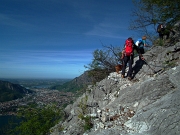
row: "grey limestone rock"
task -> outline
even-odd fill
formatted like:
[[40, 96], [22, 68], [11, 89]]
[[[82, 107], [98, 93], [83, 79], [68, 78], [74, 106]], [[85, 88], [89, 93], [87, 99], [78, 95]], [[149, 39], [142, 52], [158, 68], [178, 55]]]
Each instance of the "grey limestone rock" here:
[[[80, 97], [72, 105], [68, 105], [64, 110], [68, 117], [66, 121], [60, 123], [51, 129], [55, 132], [50, 133], [53, 135], [179, 135], [180, 133], [180, 72], [180, 64], [179, 53], [180, 43], [177, 43], [168, 47], [157, 46], [153, 47], [147, 52], [144, 54], [147, 64], [138, 62], [138, 58], [135, 58], [134, 66], [134, 78], [131, 82], [125, 78], [121, 78], [121, 76], [115, 72], [110, 74], [108, 77], [99, 82], [97, 82], [95, 86], [90, 86], [86, 89], [89, 91], [85, 93]], [[83, 127], [84, 121], [77, 116], [81, 113], [85, 116], [92, 116], [91, 122], [93, 123], [93, 127], [88, 131], [84, 132]], [[84, 102], [87, 110], [83, 110], [78, 106], [84, 97], [87, 97], [87, 102]], [[63, 131], [58, 131], [58, 126], [64, 127]], [[174, 62], [174, 66], [167, 65]], [[87, 112], [87, 115], [82, 113]], [[153, 72], [154, 69], [157, 72]]]

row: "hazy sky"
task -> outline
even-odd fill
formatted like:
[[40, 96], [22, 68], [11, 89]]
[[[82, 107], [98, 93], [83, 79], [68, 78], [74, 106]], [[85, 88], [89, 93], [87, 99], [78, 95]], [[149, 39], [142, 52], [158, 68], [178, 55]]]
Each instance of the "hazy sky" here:
[[75, 78], [82, 74], [86, 70], [83, 65], [86, 65], [92, 61], [92, 52], [96, 49], [102, 49], [101, 41], [104, 45], [123, 46], [125, 39], [131, 36], [135, 37], [133, 31], [129, 31], [128, 29], [130, 21], [132, 9], [134, 8], [131, 0], [0, 0], [0, 74], [0, 78]]

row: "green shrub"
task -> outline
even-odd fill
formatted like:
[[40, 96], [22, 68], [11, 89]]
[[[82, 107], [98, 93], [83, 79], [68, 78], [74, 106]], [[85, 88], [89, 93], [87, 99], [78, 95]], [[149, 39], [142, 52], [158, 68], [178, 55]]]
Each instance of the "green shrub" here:
[[91, 117], [89, 116], [84, 116], [86, 115], [88, 111], [87, 108], [87, 104], [88, 96], [85, 96], [85, 97], [80, 100], [82, 101], [80, 101], [78, 106], [81, 108], [82, 112], [80, 111], [79, 110], [78, 118], [82, 120], [84, 121], [82, 122], [84, 122], [82, 126], [83, 126], [84, 130], [85, 131], [90, 130], [93, 126], [91, 119]]
[[88, 96], [85, 96], [85, 97], [80, 100], [82, 101], [80, 101], [78, 106], [82, 109], [84, 115], [85, 114], [87, 113], [87, 104]]
[[87, 117], [83, 117], [82, 120], [84, 120], [85, 124], [83, 125], [84, 131], [90, 130], [93, 126], [91, 119], [91, 117], [89, 116], [85, 116]]
[[63, 118], [63, 114], [61, 109], [53, 105], [49, 106], [48, 106], [41, 108], [30, 108], [32, 107], [20, 108], [18, 111], [18, 115], [22, 120], [19, 125], [17, 125], [15, 129], [10, 130], [8, 133], [8, 135], [44, 135], [48, 133], [50, 128], [52, 127]]

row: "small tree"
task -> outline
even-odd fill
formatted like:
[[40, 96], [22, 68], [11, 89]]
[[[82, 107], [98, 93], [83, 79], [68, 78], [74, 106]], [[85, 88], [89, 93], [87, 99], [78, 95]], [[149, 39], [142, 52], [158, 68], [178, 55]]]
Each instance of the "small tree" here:
[[139, 33], [144, 35], [145, 34], [152, 43], [157, 36], [153, 36], [156, 34], [156, 30], [158, 23], [165, 23], [169, 26], [171, 27], [174, 23], [180, 19], [180, 0], [139, 0], [133, 0], [134, 4], [136, 8], [135, 9], [132, 13], [132, 19], [130, 25], [130, 29], [133, 30], [137, 30]]
[[156, 37], [157, 36], [154, 36], [156, 32], [156, 26], [159, 21], [158, 19], [158, 15], [155, 9], [156, 9], [156, 6], [151, 3], [145, 2], [143, 0], [139, 0], [137, 1], [133, 0], [134, 4], [136, 8], [132, 11], [132, 18], [129, 29], [130, 28], [132, 30], [136, 30], [141, 35], [146, 35], [151, 42], [153, 42]]
[[176, 22], [180, 20], [180, 0], [143, 0], [144, 3], [150, 3], [156, 6], [156, 8], [157, 6], [156, 11], [158, 14], [159, 21], [169, 23], [167, 24], [172, 24], [172, 25]]
[[104, 46], [103, 44], [104, 50], [100, 50], [98, 49], [93, 52], [93, 59], [91, 63], [84, 67], [89, 69], [89, 74], [92, 78], [93, 76], [94, 82], [95, 82], [99, 81], [106, 77], [109, 73], [115, 71], [115, 65], [120, 64], [121, 62], [121, 58], [120, 60], [122, 49], [119, 47], [113, 47], [112, 45], [108, 46]]

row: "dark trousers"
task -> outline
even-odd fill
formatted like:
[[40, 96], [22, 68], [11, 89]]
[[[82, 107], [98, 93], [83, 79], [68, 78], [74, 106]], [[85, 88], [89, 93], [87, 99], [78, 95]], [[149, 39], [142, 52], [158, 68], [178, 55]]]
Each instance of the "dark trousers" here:
[[169, 39], [170, 33], [171, 32], [167, 32], [164, 34], [163, 32], [159, 32], [159, 37], [162, 41], [163, 39], [163, 38], [166, 34], [166, 39]]
[[163, 40], [163, 36], [164, 36], [162, 32], [159, 32], [159, 38]]
[[128, 73], [128, 77], [132, 77], [132, 68], [133, 60], [133, 56], [126, 56], [125, 55], [124, 60], [122, 71], [122, 75], [125, 75], [125, 70], [128, 62], [129, 69]]
[[[139, 50], [140, 54], [144, 54], [145, 53], [144, 48], [145, 47], [139, 47]], [[141, 60], [141, 56], [139, 54], [139, 60]]]

